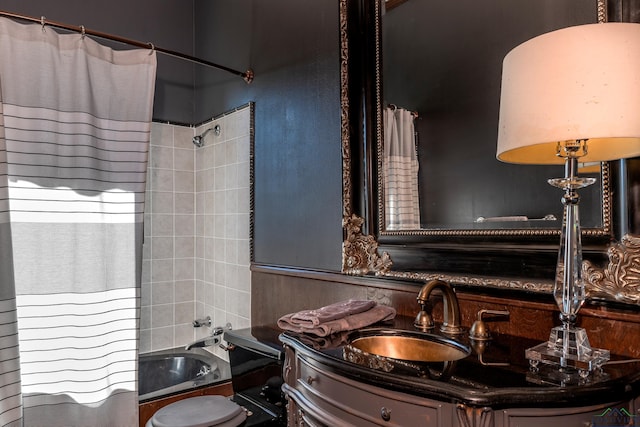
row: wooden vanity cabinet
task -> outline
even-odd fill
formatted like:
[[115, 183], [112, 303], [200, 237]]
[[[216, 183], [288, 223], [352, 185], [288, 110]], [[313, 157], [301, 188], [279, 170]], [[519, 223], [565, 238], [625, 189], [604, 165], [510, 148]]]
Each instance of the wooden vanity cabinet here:
[[454, 404], [429, 400], [406, 394], [387, 390], [350, 379], [330, 371], [317, 362], [294, 350], [290, 347], [286, 347], [285, 366], [285, 382], [284, 389], [288, 402], [288, 426], [295, 426], [396, 426], [440, 426], [447, 427], [453, 425]]
[[601, 416], [609, 408], [626, 409], [631, 414], [636, 414], [640, 426], [640, 415], [637, 410], [638, 401], [612, 402], [585, 407], [493, 409], [489, 407], [474, 407], [453, 401], [445, 402], [387, 389], [382, 386], [375, 386], [346, 377], [325, 364], [310, 351], [285, 345], [284, 385], [283, 389], [287, 397], [288, 426], [338, 427], [347, 426], [365, 427], [369, 426], [440, 427], [531, 427], [557, 426], [568, 427], [610, 425], [611, 418]]

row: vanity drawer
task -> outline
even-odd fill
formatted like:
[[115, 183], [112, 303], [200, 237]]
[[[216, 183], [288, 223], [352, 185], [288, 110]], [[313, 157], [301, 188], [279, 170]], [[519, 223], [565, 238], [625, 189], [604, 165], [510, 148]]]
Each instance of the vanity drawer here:
[[[629, 417], [625, 416], [626, 413], [633, 414], [634, 412], [631, 402], [619, 402], [605, 405], [598, 405], [586, 407], [566, 408], [513, 408], [495, 412], [496, 421], [495, 427], [536, 427], [545, 425], [572, 426], [621, 426], [636, 425], [633, 421], [633, 415]], [[609, 410], [614, 410], [611, 415], [607, 415]], [[623, 407], [628, 412], [620, 412]]]
[[451, 404], [424, 399], [406, 394], [387, 390], [352, 380], [323, 369], [321, 365], [306, 360], [302, 357], [298, 357], [296, 389], [309, 401], [313, 402], [318, 408], [352, 425], [359, 426], [449, 426], [453, 425]]

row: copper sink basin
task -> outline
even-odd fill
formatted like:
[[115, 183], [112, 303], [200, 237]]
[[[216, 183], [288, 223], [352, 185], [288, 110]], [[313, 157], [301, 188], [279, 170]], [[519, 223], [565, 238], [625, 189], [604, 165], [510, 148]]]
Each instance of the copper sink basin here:
[[389, 329], [369, 330], [359, 332], [353, 335], [349, 343], [350, 346], [368, 354], [397, 360], [419, 362], [447, 362], [459, 360], [468, 356], [471, 352], [470, 348], [454, 340], [437, 335], [414, 331], [408, 331]]

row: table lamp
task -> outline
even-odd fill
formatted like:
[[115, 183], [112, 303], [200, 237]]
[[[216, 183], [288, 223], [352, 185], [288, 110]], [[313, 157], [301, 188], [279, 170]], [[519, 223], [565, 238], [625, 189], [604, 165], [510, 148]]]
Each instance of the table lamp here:
[[548, 341], [526, 350], [526, 357], [534, 367], [541, 363], [567, 370], [575, 370], [585, 377], [609, 360], [609, 350], [591, 348], [585, 329], [576, 326], [576, 316], [586, 297], [582, 274], [582, 252], [577, 190], [593, 183], [595, 179], [578, 177], [578, 164], [640, 156], [640, 24], [624, 23], [602, 23], [569, 27], [538, 36], [518, 46], [506, 55], [503, 64], [497, 155], [499, 161], [521, 164], [564, 164], [565, 177], [549, 180], [550, 184], [563, 190], [564, 215], [553, 296], [560, 310], [561, 325], [553, 328]]

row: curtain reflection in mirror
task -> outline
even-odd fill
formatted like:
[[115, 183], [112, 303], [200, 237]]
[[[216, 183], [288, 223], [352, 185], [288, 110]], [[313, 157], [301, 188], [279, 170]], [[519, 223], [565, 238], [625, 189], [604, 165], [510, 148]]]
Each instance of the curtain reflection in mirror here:
[[385, 210], [385, 222], [387, 230], [408, 230], [420, 228], [419, 194], [418, 189], [418, 174], [419, 166], [416, 145], [416, 136], [414, 124], [415, 113], [392, 105], [384, 109], [384, 150], [383, 159]]

